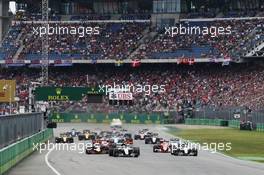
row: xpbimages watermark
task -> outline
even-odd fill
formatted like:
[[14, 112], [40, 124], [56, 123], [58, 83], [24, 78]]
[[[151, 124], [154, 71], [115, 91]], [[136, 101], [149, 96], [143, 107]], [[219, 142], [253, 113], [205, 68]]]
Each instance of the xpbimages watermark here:
[[99, 92], [103, 92], [106, 94], [108, 94], [112, 92], [130, 92], [134, 94], [135, 93], [144, 93], [144, 95], [149, 95], [152, 93], [166, 93], [166, 87], [165, 85], [161, 85], [153, 84], [152, 85], [148, 84], [119, 84], [114, 82], [113, 84], [107, 84], [99, 85]]
[[47, 28], [43, 26], [39, 26], [37, 27], [33, 26], [33, 35], [38, 35], [36, 36], [42, 37], [47, 34], [48, 35], [76, 35], [76, 36], [81, 38], [86, 36], [87, 35], [99, 35], [100, 33], [100, 27], [96, 26], [97, 27], [81, 26], [59, 26], [58, 24], [52, 25], [48, 24], [47, 27]]
[[43, 153], [43, 152], [52, 150], [59, 151], [74, 151], [79, 153], [83, 153], [85, 152], [85, 148], [89, 146], [91, 144], [87, 142], [71, 143], [66, 143], [68, 144], [62, 143], [53, 143], [48, 140], [47, 143], [33, 143], [33, 151], [38, 151], [39, 153]]
[[199, 151], [202, 150], [210, 151], [212, 153], [222, 152], [225, 151], [225, 152], [233, 150], [232, 149], [232, 143], [230, 142], [214, 142], [206, 143], [208, 142], [199, 143], [195, 143], [188, 141], [183, 141], [181, 140], [177, 143], [173, 143], [171, 146], [171, 150], [172, 152], [176, 150], [194, 150], [192, 149], [199, 150]]
[[[176, 150], [191, 150], [195, 149], [199, 151], [204, 150], [204, 151], [208, 151], [212, 153], [223, 152], [223, 151], [227, 152], [232, 150], [232, 143], [228, 142], [216, 142], [206, 143], [208, 142], [200, 143], [194, 143], [187, 141], [181, 141], [181, 140], [177, 143], [172, 143], [171, 146], [171, 152], [175, 151]], [[85, 153], [86, 149], [89, 148], [93, 147], [93, 143], [89, 142], [68, 143], [53, 143], [49, 141], [46, 143], [33, 143], [33, 151], [37, 151], [40, 153], [53, 150], [58, 151], [65, 151], [81, 153]]]
[[204, 27], [198, 26], [194, 26], [184, 25], [180, 24], [179, 26], [167, 27], [165, 27], [165, 35], [168, 35], [172, 37], [179, 35], [208, 35], [212, 37], [215, 37], [223, 35], [229, 35], [232, 33], [231, 28], [231, 26], [224, 27], [210, 26], [202, 26]]

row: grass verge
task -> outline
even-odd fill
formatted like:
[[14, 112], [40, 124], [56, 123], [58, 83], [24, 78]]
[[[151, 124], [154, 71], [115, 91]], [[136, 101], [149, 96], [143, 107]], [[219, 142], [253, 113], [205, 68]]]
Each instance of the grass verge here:
[[181, 129], [170, 127], [168, 127], [170, 133], [176, 136], [189, 140], [200, 143], [231, 143], [232, 148], [230, 151], [224, 150], [226, 151], [219, 151], [227, 155], [241, 159], [251, 160], [264, 163], [264, 132], [246, 131], [241, 131], [238, 129], [227, 128], [223, 129], [186, 129]]

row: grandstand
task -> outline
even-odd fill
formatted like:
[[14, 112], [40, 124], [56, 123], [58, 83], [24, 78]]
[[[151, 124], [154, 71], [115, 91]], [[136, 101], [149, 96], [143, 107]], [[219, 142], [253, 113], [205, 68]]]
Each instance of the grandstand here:
[[[61, 132], [68, 132], [74, 122], [77, 130], [101, 127], [105, 129], [105, 125], [117, 118], [136, 134], [138, 128], [146, 127], [133, 124], [153, 124], [152, 129], [167, 136], [175, 131], [174, 124], [211, 125], [221, 132], [224, 126], [249, 130], [264, 131], [264, 4], [263, 0], [105, 0], [0, 0], [0, 140], [0, 174], [5, 173], [19, 161], [33, 152], [32, 144], [46, 141]], [[187, 163], [197, 174], [242, 174], [244, 169], [249, 170], [256, 169], [256, 174], [263, 174], [264, 167], [257, 169], [257, 165], [243, 166], [241, 162], [204, 153], [201, 159], [187, 161], [183, 167], [184, 174], [189, 174], [186, 167]], [[36, 174], [35, 168], [40, 168], [40, 172], [49, 174], [47, 167], [57, 174], [51, 164], [55, 162], [59, 168], [61, 160], [56, 159], [57, 154], [61, 158], [63, 153], [55, 150], [52, 162], [48, 157], [51, 152], [45, 152], [45, 156], [33, 157], [43, 159], [48, 166], [44, 168], [29, 162], [31, 170], [26, 169], [24, 174]], [[72, 154], [70, 163], [62, 159], [62, 166], [66, 167], [64, 173], [79, 172], [75, 160], [85, 160]], [[169, 165], [165, 166], [156, 161], [158, 170], [166, 170], [156, 174], [175, 174], [169, 171], [176, 167], [168, 163], [173, 160], [165, 157], [161, 158]], [[142, 174], [154, 174], [154, 155], [145, 154], [151, 164], [144, 163]], [[104, 158], [98, 158], [90, 164], [91, 170], [100, 169]], [[108, 174], [131, 174], [128, 170], [117, 173], [112, 171], [113, 167]], [[251, 154], [237, 155], [250, 159]], [[138, 175], [133, 163], [131, 172]], [[170, 128], [158, 124], [172, 124]], [[214, 173], [219, 167], [225, 170]], [[145, 145], [141, 145], [145, 151], [149, 148]], [[201, 166], [194, 161], [202, 161]], [[74, 167], [70, 172], [66, 169], [70, 167]], [[182, 131], [189, 127], [181, 126]], [[254, 137], [253, 142], [260, 141]], [[198, 125], [193, 129], [201, 129]], [[235, 145], [244, 146], [240, 142]], [[229, 127], [228, 132], [234, 132]], [[264, 154], [259, 159], [263, 161]], [[231, 171], [226, 173], [225, 168]]]
[[[50, 2], [49, 23], [50, 28], [65, 28], [69, 29], [81, 27], [91, 29], [90, 34], [76, 33], [48, 34], [49, 40], [48, 56], [50, 65], [49, 86], [89, 86], [117, 82], [121, 84], [130, 83], [134, 84], [155, 83], [159, 84], [166, 83], [166, 93], [147, 96], [143, 94], [135, 94], [134, 105], [109, 105], [109, 99], [105, 96], [102, 104], [73, 103], [69, 102], [60, 104], [57, 110], [75, 110], [85, 112], [96, 110], [102, 112], [118, 111], [129, 112], [176, 111], [184, 101], [189, 101], [195, 110], [206, 107], [223, 108], [233, 107], [237, 108], [246, 107], [256, 110], [262, 110], [264, 98], [256, 99], [262, 95], [263, 90], [262, 79], [263, 69], [261, 65], [257, 65], [263, 56], [264, 40], [264, 19], [261, 12], [263, 8], [262, 1], [256, 1], [256, 5], [248, 6], [238, 6], [234, 3], [227, 4], [223, 9], [208, 5], [201, 7], [198, 1], [171, 1], [145, 1], [145, 6], [137, 1], [127, 1], [127, 5], [120, 1], [103, 2], [90, 1], [84, 3], [77, 0], [72, 3], [61, 3]], [[9, 17], [11, 19], [10, 26], [2, 40], [0, 49], [1, 79], [15, 79], [18, 85], [17, 94], [20, 103], [28, 107], [30, 81], [41, 79], [41, 68], [43, 52], [41, 30], [43, 23], [40, 11], [42, 5], [28, 1], [16, 1], [17, 12]], [[218, 32], [206, 34], [186, 34], [173, 36], [166, 34], [166, 27], [205, 27], [209, 28], [213, 26], [231, 29], [229, 34], [222, 35]], [[140, 68], [129, 68], [131, 64], [139, 66], [141, 62]], [[219, 1], [215, 1], [213, 5], [222, 3]], [[160, 73], [164, 79], [159, 79]], [[228, 68], [221, 67], [229, 64]], [[86, 77], [93, 77], [86, 81]], [[139, 64], [133, 64], [136, 60]], [[7, 104], [4, 108], [10, 108]], [[119, 66], [114, 68], [113, 64]], [[69, 68], [59, 68], [65, 66]], [[62, 70], [66, 71], [61, 74]]]

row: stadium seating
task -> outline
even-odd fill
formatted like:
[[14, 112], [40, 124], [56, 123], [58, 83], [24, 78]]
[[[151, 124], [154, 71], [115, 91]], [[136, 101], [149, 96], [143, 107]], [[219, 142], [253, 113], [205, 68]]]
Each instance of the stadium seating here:
[[[256, 101], [256, 98], [263, 96], [264, 84], [264, 74], [263, 67], [259, 66], [253, 64], [249, 66], [248, 64], [234, 65], [226, 67], [213, 63], [209, 65], [177, 66], [172, 65], [154, 66], [153, 65], [140, 67], [135, 71], [128, 68], [115, 69], [111, 66], [107, 67], [83, 67], [75, 66], [68, 68], [61, 68], [57, 67], [49, 71], [49, 82], [51, 86], [86, 86], [111, 85], [115, 82], [116, 84], [153, 85], [165, 85], [166, 93], [150, 93], [150, 95], [144, 95], [144, 93], [133, 93], [134, 101], [134, 105], [130, 106], [124, 105], [119, 106], [109, 105], [108, 96], [105, 96], [102, 104], [87, 104], [86, 100], [78, 102], [65, 102], [57, 104], [59, 110], [73, 110], [85, 112], [89, 111], [108, 112], [124, 111], [129, 112], [147, 112], [156, 111], [177, 110], [179, 106], [187, 101], [197, 110], [206, 107], [220, 108], [248, 106], [251, 110], [257, 110], [262, 109], [264, 102], [264, 97]], [[22, 103], [26, 104], [28, 99], [28, 88], [31, 81], [37, 81], [41, 74], [39, 69], [19, 68], [17, 69], [4, 69], [0, 70], [0, 79], [15, 79], [17, 83], [17, 94]], [[254, 100], [254, 104], [250, 102]]]
[[[213, 37], [206, 35], [177, 35], [173, 37], [164, 34], [164, 30], [158, 30], [158, 34], [151, 40], [142, 43], [142, 38], [150, 32], [150, 23], [109, 23], [105, 24], [97, 23], [81, 23], [82, 20], [107, 20], [112, 17], [108, 15], [81, 15], [71, 16], [71, 20], [80, 21], [79, 23], [64, 24], [60, 26], [75, 27], [81, 24], [85, 27], [88, 26], [100, 26], [100, 35], [86, 35], [80, 38], [75, 35], [56, 35], [50, 36], [50, 60], [61, 59], [88, 59], [92, 60], [101, 59], [128, 59], [133, 52], [134, 57], [138, 59], [147, 59], [151, 58], [155, 59], [188, 57], [191, 58], [223, 58], [227, 56], [233, 58], [237, 58], [244, 55], [250, 49], [261, 39], [263, 31], [260, 32], [257, 37], [249, 39], [253, 32], [259, 26], [263, 25], [263, 19], [245, 20], [202, 21], [197, 20], [190, 22], [181, 21], [181, 24], [189, 27], [196, 26], [210, 27], [211, 26], [231, 27], [232, 34]], [[41, 37], [30, 34], [33, 30], [32, 27], [37, 27], [41, 25], [35, 24], [14, 23], [11, 27], [0, 49], [0, 59], [8, 59], [12, 57], [17, 53], [17, 58], [21, 60], [25, 59], [36, 60], [40, 58], [41, 50]], [[146, 14], [138, 15], [129, 14], [119, 17], [122, 19], [149, 19], [150, 15]], [[27, 15], [17, 17], [16, 20], [20, 21], [33, 20], [41, 19], [39, 13], [31, 16]], [[51, 20], [61, 20], [60, 16], [51, 15]], [[23, 42], [16, 42], [19, 35]]]

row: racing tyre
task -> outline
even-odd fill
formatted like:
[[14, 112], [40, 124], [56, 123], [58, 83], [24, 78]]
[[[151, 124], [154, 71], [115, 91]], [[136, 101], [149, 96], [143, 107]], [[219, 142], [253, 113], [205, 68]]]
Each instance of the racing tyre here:
[[59, 139], [55, 138], [55, 143], [60, 143]]
[[78, 136], [78, 140], [80, 141], [84, 139], [83, 138], [82, 136]]
[[109, 156], [113, 156], [113, 149], [109, 149]]
[[198, 156], [198, 152], [199, 151], [195, 150], [193, 156]]
[[95, 135], [91, 135], [89, 138], [91, 139], [89, 140], [95, 140], [95, 138], [96, 140]]
[[136, 149], [135, 147], [133, 151], [134, 153], [134, 157], [139, 157], [140, 153], [140, 149], [136, 147]]
[[179, 150], [176, 150], [171, 153], [171, 154], [177, 156], [179, 156]]
[[119, 154], [117, 149], [114, 149], [113, 151], [113, 155], [114, 157], [118, 157], [118, 153]]
[[145, 144], [150, 144], [150, 143], [149, 139], [145, 139]]

